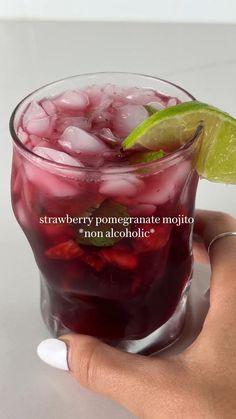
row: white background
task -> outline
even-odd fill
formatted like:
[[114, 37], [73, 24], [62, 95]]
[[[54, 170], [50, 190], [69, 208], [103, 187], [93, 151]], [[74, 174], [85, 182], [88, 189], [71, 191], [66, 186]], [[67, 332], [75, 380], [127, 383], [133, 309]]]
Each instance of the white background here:
[[[14, 18], [25, 19], [29, 21], [0, 21], [0, 90], [1, 94], [0, 111], [1, 150], [0, 157], [0, 190], [2, 194], [0, 225], [0, 268], [2, 272], [0, 283], [0, 419], [136, 419], [132, 415], [111, 401], [82, 388], [65, 373], [51, 368], [39, 360], [36, 354], [37, 344], [49, 335], [41, 319], [39, 307], [39, 285], [37, 269], [28, 243], [12, 214], [9, 193], [9, 182], [11, 167], [11, 142], [8, 126], [9, 117], [16, 103], [32, 90], [48, 82], [74, 74], [98, 71], [127, 71], [144, 73], [168, 79], [183, 86], [201, 100], [219, 107], [236, 116], [236, 25], [223, 25], [223, 23], [236, 23], [236, 0], [54, 0], [0, 0], [0, 19]], [[206, 267], [198, 265], [195, 269], [185, 332], [178, 345], [171, 349], [175, 351], [189, 344], [200, 329], [207, 309], [207, 300], [204, 295], [209, 283], [209, 271]], [[197, 196], [197, 207], [226, 211], [236, 216], [235, 185], [216, 184], [200, 180]], [[154, 21], [154, 24], [136, 23], [31, 22], [29, 19], [87, 20]], [[155, 22], [220, 22], [220, 25], [160, 24]]]
[[235, 0], [0, 0], [0, 18], [19, 18], [23, 19], [30, 18], [42, 19], [77, 20], [115, 20], [171, 22], [220, 22], [236, 23], [236, 4]]

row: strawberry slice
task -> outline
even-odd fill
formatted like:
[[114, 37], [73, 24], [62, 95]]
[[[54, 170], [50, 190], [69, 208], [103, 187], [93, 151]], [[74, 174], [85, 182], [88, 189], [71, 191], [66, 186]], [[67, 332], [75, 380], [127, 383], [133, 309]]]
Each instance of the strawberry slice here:
[[171, 230], [171, 226], [167, 224], [143, 224], [138, 227], [148, 233], [149, 233], [148, 237], [137, 237], [133, 242], [134, 248], [137, 252], [141, 252], [156, 251], [164, 247], [167, 243], [168, 242]]
[[45, 252], [46, 256], [47, 256], [52, 259], [69, 260], [75, 259], [79, 257], [83, 254], [83, 250], [72, 240], [68, 240], [68, 241], [60, 243], [50, 248]]
[[100, 251], [100, 253], [107, 263], [113, 264], [122, 269], [126, 269], [131, 270], [136, 268], [138, 263], [138, 261], [137, 256], [131, 253], [126, 250], [117, 248], [108, 248]]
[[90, 266], [96, 271], [99, 272], [101, 271], [103, 267], [106, 262], [105, 261], [101, 256], [99, 253], [85, 253], [83, 257], [83, 261]]

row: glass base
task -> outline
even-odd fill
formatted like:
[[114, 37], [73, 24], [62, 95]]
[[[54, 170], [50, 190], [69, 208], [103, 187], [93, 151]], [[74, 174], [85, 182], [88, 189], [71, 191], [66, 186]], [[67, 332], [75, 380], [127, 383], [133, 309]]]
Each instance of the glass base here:
[[[150, 355], [162, 351], [174, 343], [178, 340], [184, 327], [186, 311], [187, 301], [191, 281], [189, 281], [184, 289], [180, 300], [173, 314], [166, 323], [144, 338], [137, 340], [109, 341], [106, 340], [106, 343], [127, 352], [137, 354]], [[57, 316], [51, 314], [50, 301], [47, 288], [42, 277], [41, 278], [41, 310], [43, 319], [53, 336], [57, 337], [64, 334], [71, 333], [71, 330], [64, 326]]]
[[161, 351], [165, 349], [175, 343], [180, 337], [184, 327], [187, 304], [187, 300], [189, 291], [190, 284], [188, 284], [183, 293], [181, 299], [178, 304], [175, 311], [168, 321], [149, 335], [142, 339], [136, 340], [130, 340], [122, 341], [117, 344], [114, 342], [107, 342], [110, 344], [124, 351], [131, 353], [137, 354], [150, 355]]

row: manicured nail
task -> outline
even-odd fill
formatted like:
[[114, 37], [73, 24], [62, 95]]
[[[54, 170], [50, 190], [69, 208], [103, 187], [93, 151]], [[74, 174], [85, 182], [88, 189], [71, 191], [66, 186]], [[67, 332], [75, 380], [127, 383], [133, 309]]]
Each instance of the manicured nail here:
[[43, 341], [39, 344], [37, 349], [37, 353], [40, 359], [49, 365], [56, 368], [63, 370], [69, 371], [69, 369], [67, 359], [67, 347], [65, 342], [61, 340], [57, 339], [50, 338]]

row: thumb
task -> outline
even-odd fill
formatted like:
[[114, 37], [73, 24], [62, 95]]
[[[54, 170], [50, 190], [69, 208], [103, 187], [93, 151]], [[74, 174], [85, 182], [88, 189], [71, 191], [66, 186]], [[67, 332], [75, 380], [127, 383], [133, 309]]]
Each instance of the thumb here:
[[[154, 364], [154, 359], [151, 360], [141, 355], [136, 355], [123, 352], [108, 345], [95, 338], [89, 336], [72, 334], [60, 337], [66, 344], [68, 349], [68, 363], [71, 373], [77, 381], [84, 386], [94, 391], [104, 395], [118, 402], [127, 408], [139, 417], [143, 417], [142, 408], [147, 404], [150, 399], [150, 394], [153, 390], [150, 378], [150, 373], [153, 369], [150, 364]], [[155, 387], [163, 388], [163, 378], [167, 373], [165, 363], [160, 360], [159, 372], [159, 380], [155, 376], [156, 383]], [[156, 361], [159, 361], [155, 359], [155, 368], [156, 366]]]
[[[95, 338], [89, 336], [73, 334], [63, 335], [60, 339], [47, 339], [40, 344], [38, 350], [38, 354], [43, 360], [51, 365], [66, 369], [66, 357], [70, 372], [81, 385], [106, 396], [116, 401], [124, 406], [139, 417], [143, 417], [143, 410], [147, 411], [147, 405], [151, 410], [152, 404], [157, 402], [154, 396], [158, 394], [160, 408], [165, 399], [166, 391], [169, 392], [171, 387], [179, 375], [180, 369], [176, 363], [170, 359], [159, 359], [126, 353], [107, 345]], [[62, 347], [68, 350], [63, 352]], [[44, 346], [48, 346], [46, 351]], [[58, 347], [57, 354], [55, 348]]]

